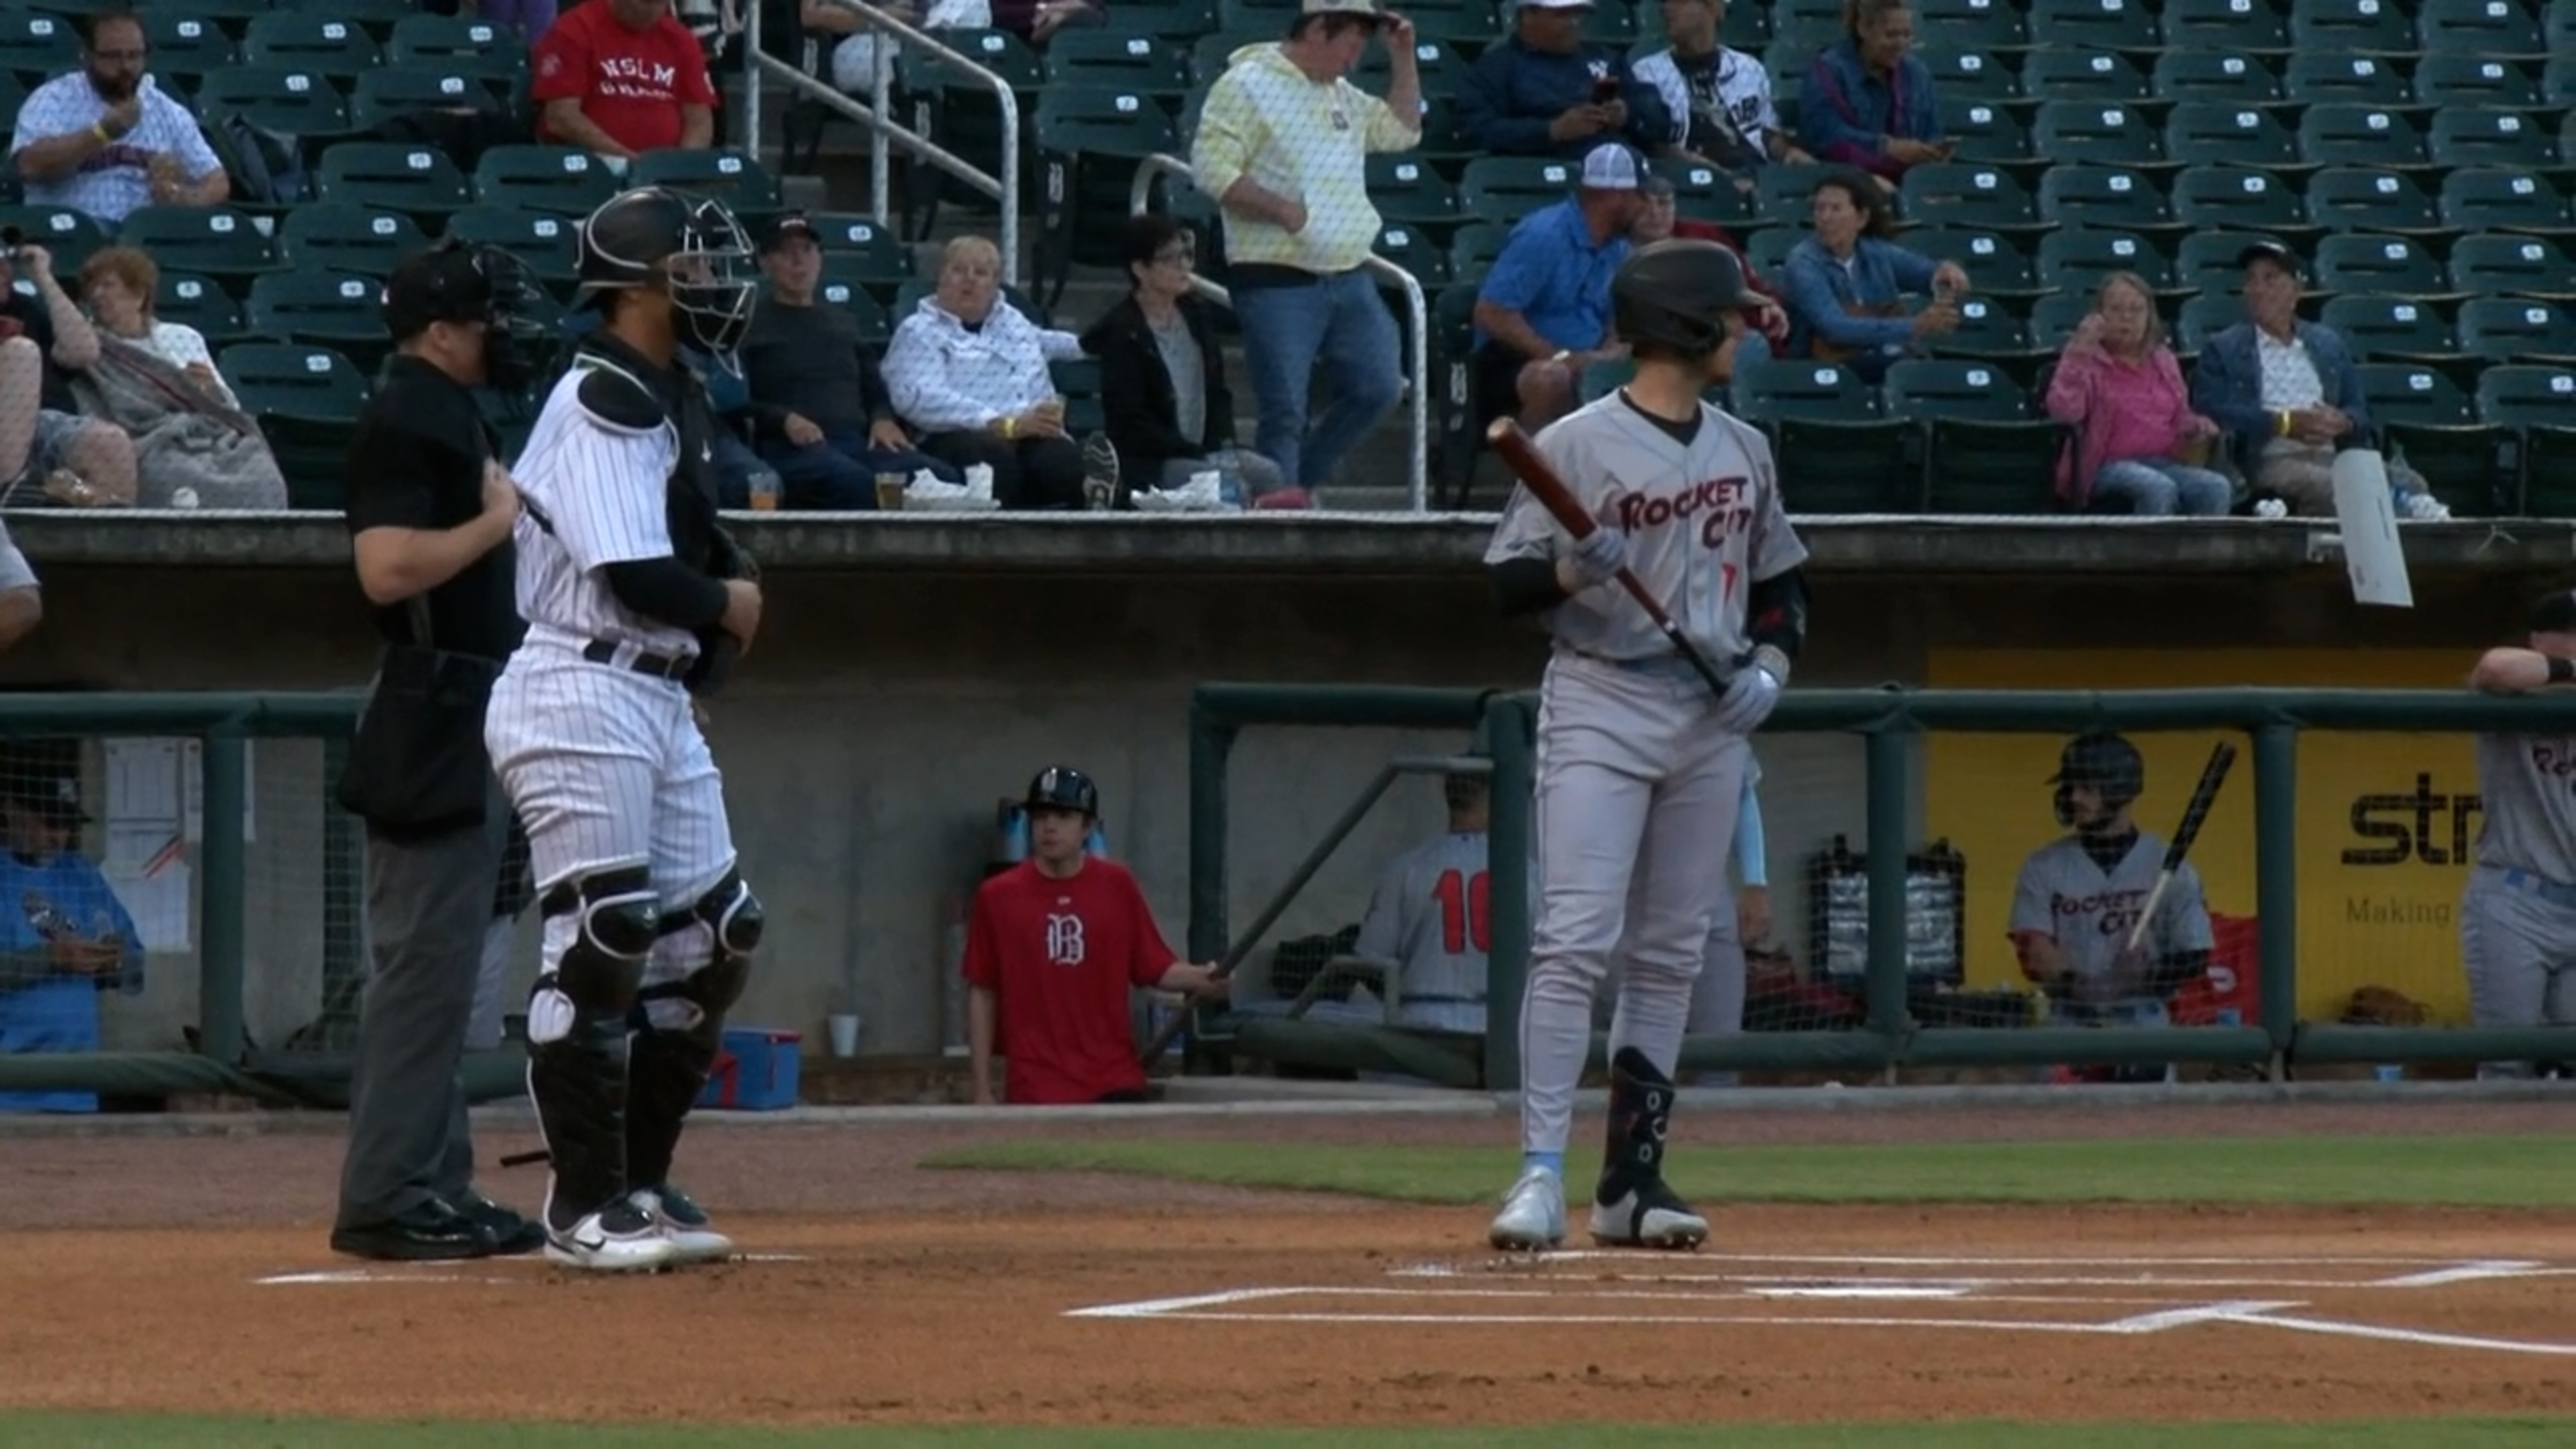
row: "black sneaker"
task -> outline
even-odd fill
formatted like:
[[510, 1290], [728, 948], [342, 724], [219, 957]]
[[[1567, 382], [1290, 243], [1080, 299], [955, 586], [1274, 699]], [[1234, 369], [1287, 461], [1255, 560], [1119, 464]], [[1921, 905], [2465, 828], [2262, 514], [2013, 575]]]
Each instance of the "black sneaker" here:
[[457, 1212], [484, 1228], [493, 1241], [491, 1256], [516, 1256], [537, 1252], [545, 1245], [546, 1237], [542, 1225], [470, 1188], [456, 1203]]
[[1121, 477], [1121, 463], [1115, 446], [1106, 434], [1096, 432], [1087, 436], [1080, 447], [1084, 481], [1084, 504], [1087, 511], [1109, 511], [1117, 502]]
[[432, 1198], [390, 1218], [333, 1228], [329, 1244], [336, 1253], [380, 1261], [449, 1261], [486, 1257], [495, 1251], [495, 1236], [482, 1224], [442, 1200]]

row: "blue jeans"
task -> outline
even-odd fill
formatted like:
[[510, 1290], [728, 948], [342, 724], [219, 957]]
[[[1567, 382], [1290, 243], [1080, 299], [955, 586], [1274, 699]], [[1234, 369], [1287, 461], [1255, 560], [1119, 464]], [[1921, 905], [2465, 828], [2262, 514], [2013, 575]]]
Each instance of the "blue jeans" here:
[[[1306, 285], [1238, 288], [1232, 298], [1258, 408], [1257, 453], [1276, 462], [1284, 479], [1310, 491], [1328, 481], [1342, 457], [1368, 433], [1400, 399], [1403, 383], [1399, 368], [1401, 345], [1394, 319], [1365, 270], [1356, 268]], [[1319, 365], [1330, 370], [1334, 396], [1329, 408], [1309, 426], [1308, 388]]]
[[806, 446], [779, 441], [762, 444], [758, 455], [781, 475], [781, 507], [794, 510], [872, 511], [876, 508], [874, 475], [881, 472], [899, 472], [907, 478], [926, 468], [943, 482], [961, 482], [963, 474], [953, 466], [916, 451], [877, 449], [864, 432], [828, 432], [820, 442]]
[[2220, 473], [2164, 459], [2137, 459], [2106, 462], [2097, 472], [2092, 489], [2093, 498], [2127, 500], [2133, 516], [2225, 516], [2231, 508], [2233, 490], [2230, 481]]

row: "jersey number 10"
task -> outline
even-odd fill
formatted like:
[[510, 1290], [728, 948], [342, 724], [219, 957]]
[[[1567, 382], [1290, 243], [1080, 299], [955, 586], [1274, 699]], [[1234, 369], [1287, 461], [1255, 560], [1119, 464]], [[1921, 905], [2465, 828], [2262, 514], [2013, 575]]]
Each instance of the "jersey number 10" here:
[[1470, 879], [1454, 868], [1441, 874], [1433, 891], [1442, 908], [1442, 937], [1444, 952], [1458, 955], [1470, 947], [1479, 954], [1490, 950], [1489, 873], [1479, 871]]

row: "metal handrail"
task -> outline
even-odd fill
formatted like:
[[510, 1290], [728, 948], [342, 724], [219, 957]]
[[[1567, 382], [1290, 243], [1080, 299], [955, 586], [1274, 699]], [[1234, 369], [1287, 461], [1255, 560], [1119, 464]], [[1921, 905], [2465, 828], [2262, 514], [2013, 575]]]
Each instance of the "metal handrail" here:
[[[1425, 513], [1428, 502], [1429, 385], [1428, 335], [1429, 313], [1424, 293], [1417, 277], [1383, 257], [1370, 253], [1363, 265], [1398, 282], [1406, 299], [1411, 343], [1411, 374], [1408, 380], [1412, 442], [1408, 464], [1408, 495], [1410, 512]], [[1195, 173], [1184, 159], [1157, 152], [1141, 159], [1130, 192], [1131, 214], [1143, 214], [1149, 209], [1153, 182], [1158, 175], [1170, 174], [1196, 185]], [[1193, 285], [1197, 291], [1231, 308], [1230, 294], [1220, 285], [1194, 274]]]
[[[1015, 284], [1019, 281], [1021, 141], [1018, 99], [1006, 80], [959, 51], [863, 0], [827, 0], [859, 16], [867, 27], [888, 33], [879, 37], [870, 105], [864, 105], [820, 79], [766, 53], [762, 45], [762, 5], [751, 5], [746, 32], [746, 131], [755, 150], [759, 138], [761, 79], [767, 75], [878, 133], [871, 147], [872, 209], [878, 226], [890, 225], [890, 139], [901, 142], [915, 158], [949, 174], [998, 201], [1002, 281]], [[998, 99], [1001, 123], [1000, 179], [890, 118], [889, 97], [893, 61], [887, 43], [896, 38], [940, 59], [945, 65], [991, 90]]]

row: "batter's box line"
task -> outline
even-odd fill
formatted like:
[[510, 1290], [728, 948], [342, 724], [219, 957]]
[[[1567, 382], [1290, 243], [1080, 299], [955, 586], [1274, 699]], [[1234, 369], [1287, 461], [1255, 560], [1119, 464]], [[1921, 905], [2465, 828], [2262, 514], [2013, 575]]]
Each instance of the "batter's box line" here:
[[1849, 1277], [1832, 1275], [1620, 1270], [1607, 1273], [1587, 1263], [1578, 1272], [1552, 1273], [1544, 1260], [1523, 1265], [1496, 1259], [1503, 1266], [1469, 1269], [1443, 1263], [1388, 1268], [1389, 1277], [1440, 1281], [1501, 1275], [1548, 1282], [1584, 1281], [1606, 1276], [1622, 1282], [1727, 1285], [1815, 1285], [1851, 1288], [1858, 1292], [1877, 1287], [1984, 1293], [1991, 1289], [2112, 1288], [2319, 1290], [2423, 1289], [2481, 1280], [2572, 1275], [2576, 1270], [2526, 1261], [2477, 1261], [2383, 1279], [2345, 1279], [2257, 1276], [2166, 1276], [2150, 1272], [2109, 1275], [2038, 1275]]

